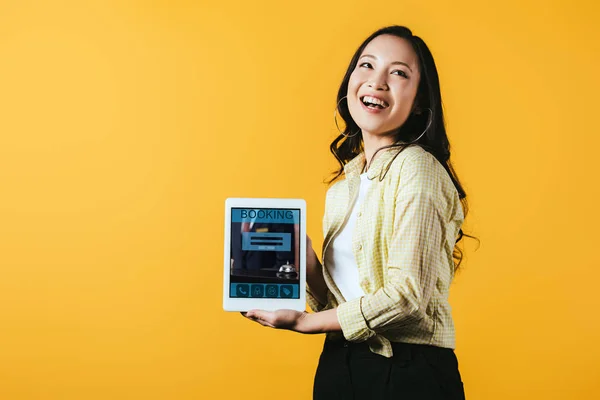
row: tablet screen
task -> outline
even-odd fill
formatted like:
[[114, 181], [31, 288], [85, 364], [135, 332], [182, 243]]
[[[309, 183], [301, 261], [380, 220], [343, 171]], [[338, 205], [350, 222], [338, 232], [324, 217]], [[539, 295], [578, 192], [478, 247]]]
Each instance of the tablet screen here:
[[286, 208], [231, 208], [231, 260], [229, 298], [261, 298], [298, 299], [300, 295], [299, 267], [300, 263], [300, 209]]

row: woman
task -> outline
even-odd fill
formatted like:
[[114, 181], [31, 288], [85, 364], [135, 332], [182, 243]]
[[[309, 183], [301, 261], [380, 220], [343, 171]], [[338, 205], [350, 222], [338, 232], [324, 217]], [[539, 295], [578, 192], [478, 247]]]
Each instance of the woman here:
[[434, 60], [426, 44], [406, 27], [392, 26], [375, 31], [358, 49], [352, 59], [339, 90], [337, 110], [347, 126], [329, 147], [341, 165], [327, 194], [324, 221], [323, 267], [319, 262], [308, 239], [307, 270], [307, 298], [313, 314], [286, 310], [267, 312], [253, 309], [245, 316], [266, 326], [306, 333], [328, 333], [315, 377], [314, 399], [464, 399], [464, 393], [454, 349], [455, 335], [448, 299], [450, 285], [462, 255], [456, 244], [463, 236], [461, 228], [466, 212], [462, 204], [466, 196], [449, 162], [450, 152], [444, 124], [438, 76]]

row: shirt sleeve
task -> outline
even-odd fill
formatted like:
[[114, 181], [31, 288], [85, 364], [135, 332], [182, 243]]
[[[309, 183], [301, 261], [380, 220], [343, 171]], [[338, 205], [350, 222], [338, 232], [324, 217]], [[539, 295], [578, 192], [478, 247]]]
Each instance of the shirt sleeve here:
[[342, 304], [337, 308], [337, 315], [345, 338], [350, 341], [363, 341], [383, 331], [416, 323], [425, 317], [426, 308], [434, 292], [437, 279], [437, 268], [444, 245], [443, 241], [446, 224], [440, 198], [439, 168], [434, 164], [438, 162], [430, 153], [421, 153], [414, 157], [408, 157], [401, 167], [399, 183], [396, 196], [393, 231], [388, 250], [388, 258], [384, 273], [384, 285], [374, 292]]

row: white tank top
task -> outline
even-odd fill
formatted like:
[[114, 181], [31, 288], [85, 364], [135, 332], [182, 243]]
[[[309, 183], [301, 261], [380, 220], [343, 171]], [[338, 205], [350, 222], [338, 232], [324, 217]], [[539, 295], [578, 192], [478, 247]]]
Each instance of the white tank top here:
[[325, 254], [325, 263], [330, 275], [346, 301], [349, 301], [362, 296], [365, 294], [359, 284], [359, 280], [358, 269], [352, 247], [352, 238], [357, 216], [357, 212], [364, 199], [366, 193], [372, 182], [367, 177], [367, 173], [360, 174], [360, 184], [359, 193], [356, 200], [353, 205], [351, 213], [339, 232], [332, 240]]

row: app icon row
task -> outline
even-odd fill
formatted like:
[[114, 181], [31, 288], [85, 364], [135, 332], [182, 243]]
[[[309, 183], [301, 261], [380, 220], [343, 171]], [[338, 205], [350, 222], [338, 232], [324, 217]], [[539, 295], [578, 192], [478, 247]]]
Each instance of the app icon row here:
[[294, 293], [293, 286], [291, 285], [263, 284], [246, 284], [240, 283], [235, 286], [236, 297], [245, 297], [260, 298], [264, 297], [271, 298], [292, 298]]

